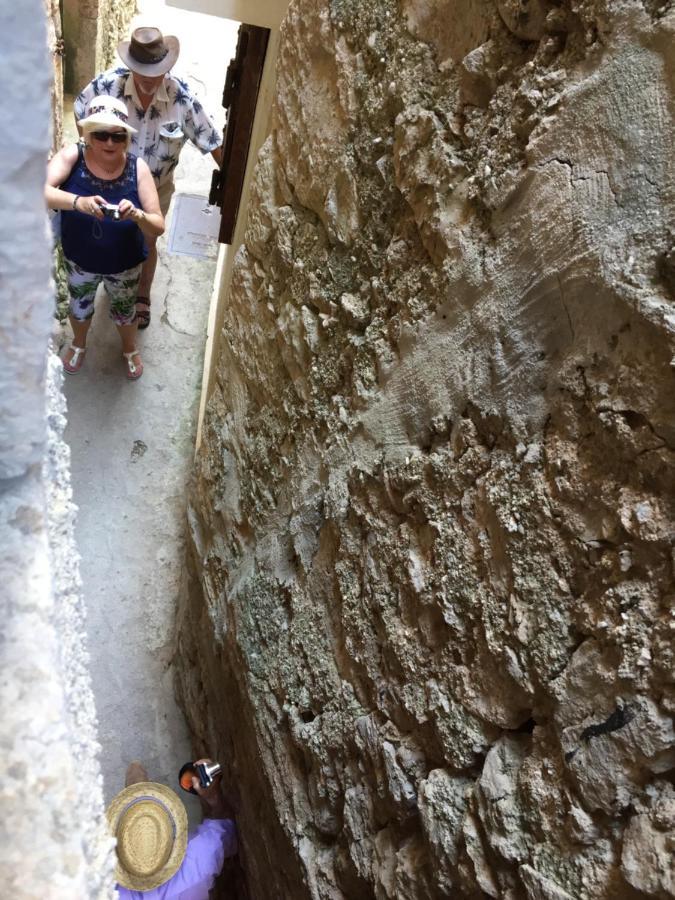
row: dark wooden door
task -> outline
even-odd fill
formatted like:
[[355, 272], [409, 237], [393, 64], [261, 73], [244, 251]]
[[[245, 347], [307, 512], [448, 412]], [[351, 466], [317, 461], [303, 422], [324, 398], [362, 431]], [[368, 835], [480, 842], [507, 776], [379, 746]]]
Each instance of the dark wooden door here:
[[221, 208], [220, 243], [231, 244], [234, 233], [243, 186], [257, 101], [269, 35], [269, 29], [243, 24], [239, 28], [236, 54], [228, 66], [223, 96], [223, 105], [228, 112], [224, 132], [222, 165], [218, 171], [214, 172], [209, 201]]

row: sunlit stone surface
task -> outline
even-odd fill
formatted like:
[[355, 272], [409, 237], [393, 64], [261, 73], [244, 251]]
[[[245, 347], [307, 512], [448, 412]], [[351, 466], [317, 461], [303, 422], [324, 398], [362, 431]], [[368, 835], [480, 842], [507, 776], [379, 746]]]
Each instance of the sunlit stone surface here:
[[259, 898], [493, 898], [564, 900], [673, 896], [675, 754], [673, 659], [673, 341], [675, 293], [673, 107], [675, 14], [671, 4], [633, 0], [544, 2], [295, 0], [284, 28], [272, 132], [259, 160], [256, 193], [221, 336], [217, 387], [209, 405], [190, 504], [191, 553], [180, 640], [180, 689], [198, 739], [214, 746], [241, 795], [240, 826], [252, 896]]

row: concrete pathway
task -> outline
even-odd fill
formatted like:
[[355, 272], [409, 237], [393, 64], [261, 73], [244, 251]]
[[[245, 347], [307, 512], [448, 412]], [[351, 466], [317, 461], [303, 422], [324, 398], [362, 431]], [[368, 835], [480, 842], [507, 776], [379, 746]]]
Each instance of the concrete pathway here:
[[[174, 786], [179, 765], [191, 757], [187, 728], [173, 696], [171, 659], [175, 608], [183, 566], [186, 485], [193, 455], [208, 310], [216, 264], [166, 254], [166, 236], [160, 240], [160, 261], [152, 292], [152, 325], [138, 336], [145, 367], [144, 376], [136, 384], [125, 379], [119, 337], [108, 316], [106, 297], [98, 301], [84, 366], [78, 376], [64, 376], [69, 413], [66, 437], [71, 448], [74, 498], [79, 508], [76, 531], [87, 610], [91, 671], [98, 712], [106, 802], [121, 788], [128, 761], [142, 758], [152, 778]], [[222, 129], [224, 113], [220, 105], [226, 67], [236, 45], [237, 23], [165, 7], [162, 2], [142, 0], [135, 24], [153, 24], [181, 39], [181, 53], [176, 72], [189, 78]], [[187, 144], [177, 171], [177, 192], [207, 194], [214, 162]], [[196, 802], [190, 807], [191, 819], [197, 815]]]

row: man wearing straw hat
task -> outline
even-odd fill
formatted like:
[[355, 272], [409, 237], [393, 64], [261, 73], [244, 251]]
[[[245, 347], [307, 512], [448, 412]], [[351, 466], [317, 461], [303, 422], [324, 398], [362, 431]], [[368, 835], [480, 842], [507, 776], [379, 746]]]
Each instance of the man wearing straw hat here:
[[[137, 131], [132, 140], [131, 151], [145, 160], [150, 168], [157, 187], [162, 214], [166, 218], [174, 188], [174, 173], [183, 147], [188, 139], [204, 154], [210, 152], [220, 166], [222, 136], [216, 129], [212, 118], [204, 109], [187, 82], [170, 72], [178, 58], [180, 47], [177, 37], [165, 35], [156, 27], [140, 27], [133, 31], [130, 40], [120, 42], [116, 51], [125, 65], [107, 71], [95, 77], [76, 98], [74, 112], [77, 123], [82, 118], [91, 99], [101, 94], [107, 94], [125, 101], [129, 111], [129, 122]], [[150, 325], [150, 290], [157, 263], [156, 239], [146, 239], [149, 253], [141, 274], [136, 307], [139, 330]]]
[[[132, 763], [127, 770], [126, 786], [112, 801], [107, 810], [108, 822], [117, 842], [117, 858], [116, 877], [120, 900], [208, 900], [209, 892], [227, 857], [235, 855], [238, 849], [234, 820], [228, 817], [228, 810], [220, 789], [220, 775], [207, 789], [202, 789], [197, 778], [193, 778], [193, 788], [198, 793], [205, 819], [192, 835], [187, 835], [187, 814], [182, 802], [172, 790], [164, 785], [148, 781], [147, 772], [139, 763]], [[211, 760], [199, 760], [201, 764]]]

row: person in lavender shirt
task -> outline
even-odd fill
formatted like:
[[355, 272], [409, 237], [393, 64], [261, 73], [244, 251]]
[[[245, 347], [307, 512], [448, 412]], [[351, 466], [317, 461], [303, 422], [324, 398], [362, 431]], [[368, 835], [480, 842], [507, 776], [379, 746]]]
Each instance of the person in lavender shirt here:
[[[225, 859], [237, 853], [236, 827], [229, 808], [222, 794], [219, 774], [207, 789], [200, 788], [199, 779], [193, 776], [192, 785], [200, 800], [204, 821], [188, 836], [186, 810], [176, 793], [164, 785], [148, 781], [147, 773], [140, 763], [132, 763], [127, 770], [125, 787], [111, 802], [106, 813], [111, 830], [116, 839], [117, 862], [116, 877], [120, 900], [206, 900]], [[204, 759], [197, 762], [208, 763], [212, 761]]]

